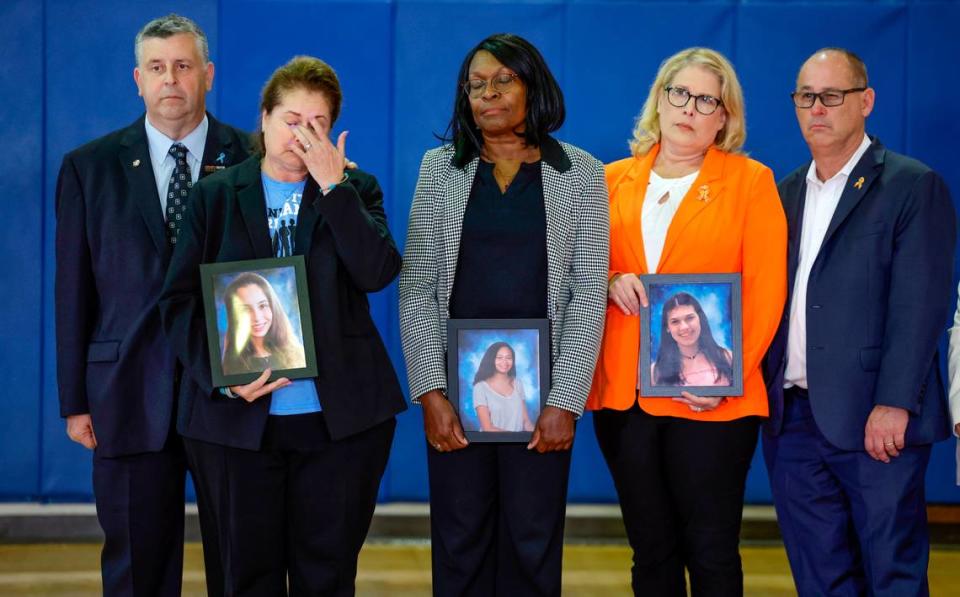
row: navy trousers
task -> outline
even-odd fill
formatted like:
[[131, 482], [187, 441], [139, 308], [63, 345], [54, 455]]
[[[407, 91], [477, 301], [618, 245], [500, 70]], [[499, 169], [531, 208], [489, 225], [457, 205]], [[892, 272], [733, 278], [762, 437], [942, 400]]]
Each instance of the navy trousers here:
[[103, 593], [106, 597], [179, 596], [181, 591], [184, 531], [184, 499], [186, 464], [182, 445], [178, 437], [173, 434], [162, 451], [110, 458], [103, 458], [94, 453], [93, 464], [93, 484], [98, 519], [105, 536], [101, 557]]
[[527, 449], [525, 444], [473, 443], [462, 450], [440, 453], [428, 446], [431, 518], [433, 594], [439, 597], [456, 596], [559, 596], [561, 589], [561, 568], [564, 520], [571, 451], [541, 453]]
[[813, 417], [809, 400], [788, 391], [785, 406], [783, 430], [779, 436], [764, 435], [764, 451], [780, 528], [799, 596], [878, 596], [903, 597], [928, 595], [927, 572], [929, 549], [924, 489], [924, 478], [930, 454], [930, 445], [907, 447], [888, 464], [873, 459], [864, 451], [849, 452], [837, 449], [821, 434]]

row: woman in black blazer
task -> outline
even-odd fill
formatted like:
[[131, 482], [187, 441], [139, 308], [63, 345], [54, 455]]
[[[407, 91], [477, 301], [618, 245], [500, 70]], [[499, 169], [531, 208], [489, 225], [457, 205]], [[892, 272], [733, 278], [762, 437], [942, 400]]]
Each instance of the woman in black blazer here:
[[[328, 137], [340, 110], [341, 92], [335, 72], [319, 59], [300, 56], [278, 69], [264, 87], [261, 103], [260, 153], [240, 164], [203, 180], [194, 187], [161, 298], [164, 329], [185, 368], [179, 403], [178, 430], [183, 435], [199, 489], [215, 518], [227, 595], [276, 595], [291, 594], [353, 595], [357, 556], [369, 527], [395, 427], [394, 415], [406, 409], [400, 386], [369, 312], [366, 293], [383, 289], [398, 274], [402, 262], [387, 227], [380, 188], [372, 176], [355, 169], [346, 174], [345, 131], [333, 145]], [[198, 265], [205, 263], [276, 257], [290, 252], [305, 257], [319, 376], [292, 382], [284, 377], [268, 383], [269, 369], [250, 385], [212, 388]]]

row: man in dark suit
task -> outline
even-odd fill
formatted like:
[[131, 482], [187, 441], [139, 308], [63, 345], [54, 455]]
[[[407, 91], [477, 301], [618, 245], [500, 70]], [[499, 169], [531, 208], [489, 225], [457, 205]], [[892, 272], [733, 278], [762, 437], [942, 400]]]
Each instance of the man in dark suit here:
[[[93, 451], [93, 482], [98, 518], [106, 536], [101, 558], [104, 595], [179, 595], [181, 589], [186, 458], [175, 428], [175, 393], [180, 380], [175, 358], [163, 335], [157, 303], [189, 189], [198, 177], [243, 160], [249, 153], [247, 134], [221, 123], [205, 112], [205, 95], [212, 85], [214, 72], [205, 35], [192, 20], [173, 14], [152, 20], [136, 36], [134, 78], [147, 112], [130, 125], [66, 154], [58, 180], [56, 204], [56, 313], [59, 398], [69, 437]], [[204, 531], [210, 595], [221, 593], [219, 573], [208, 564], [218, 562], [215, 541]], [[202, 530], [209, 529], [201, 510]]]
[[789, 224], [788, 267], [789, 307], [765, 362], [771, 403], [770, 420], [764, 432], [764, 450], [780, 527], [800, 595], [926, 595], [929, 542], [925, 512], [924, 479], [932, 444], [950, 433], [937, 347], [951, 304], [956, 215], [944, 180], [925, 165], [891, 151], [865, 134], [865, 121], [876, 100], [862, 60], [847, 50], [828, 48], [817, 52], [802, 65], [793, 97], [798, 121], [814, 160], [786, 177], [778, 186]]

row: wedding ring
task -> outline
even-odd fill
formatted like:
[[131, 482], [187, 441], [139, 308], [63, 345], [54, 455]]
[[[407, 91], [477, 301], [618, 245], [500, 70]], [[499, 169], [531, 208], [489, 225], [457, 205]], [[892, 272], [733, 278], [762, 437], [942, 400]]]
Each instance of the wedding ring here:
[[694, 408], [695, 412], [702, 412], [704, 408], [697, 406], [695, 407]]
[[885, 441], [884, 446], [890, 447], [895, 446], [895, 442], [886, 443]]
[[304, 147], [305, 151], [310, 149], [312, 146], [312, 144], [308, 142], [309, 143], [304, 144]]

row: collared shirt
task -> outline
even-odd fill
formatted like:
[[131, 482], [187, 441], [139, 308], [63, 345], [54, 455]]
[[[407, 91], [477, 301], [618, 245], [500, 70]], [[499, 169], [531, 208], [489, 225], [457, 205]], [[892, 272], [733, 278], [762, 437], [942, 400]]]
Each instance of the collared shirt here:
[[203, 120], [196, 128], [179, 141], [173, 140], [157, 129], [150, 123], [149, 116], [145, 117], [145, 126], [152, 167], [156, 182], [161, 211], [166, 218], [166, 205], [168, 184], [175, 168], [175, 158], [169, 154], [170, 147], [176, 143], [182, 143], [187, 149], [187, 162], [190, 168], [192, 182], [196, 183], [200, 174], [202, 158], [209, 124], [208, 118], [205, 114]]
[[808, 389], [806, 358], [807, 341], [806, 328], [806, 302], [809, 276], [851, 172], [871, 145], [871, 141], [866, 134], [859, 147], [840, 171], [827, 181], [820, 181], [817, 175], [816, 162], [811, 162], [806, 178], [806, 191], [797, 268], [791, 302], [784, 387], [797, 386]]
[[642, 207], [641, 226], [648, 273], [656, 273], [662, 253], [669, 227], [682, 201], [699, 174], [699, 170], [680, 178], [662, 178], [651, 170], [650, 177]]

